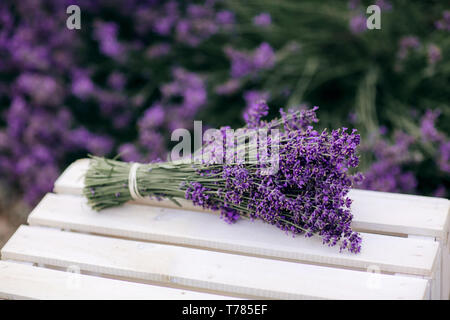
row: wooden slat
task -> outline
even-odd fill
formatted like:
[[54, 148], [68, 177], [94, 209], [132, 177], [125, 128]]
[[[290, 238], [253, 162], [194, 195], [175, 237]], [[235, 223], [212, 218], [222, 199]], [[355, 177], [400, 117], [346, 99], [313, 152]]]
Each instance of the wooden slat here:
[[270, 298], [298, 299], [307, 298], [352, 299], [423, 299], [427, 291], [427, 281], [423, 279], [362, 272], [273, 260], [174, 246], [119, 239], [75, 233], [48, 228], [21, 226], [1, 251], [3, 259], [26, 261], [61, 267], [76, 265], [82, 270], [123, 277], [169, 283], [185, 287], [192, 287], [246, 296]]
[[27, 299], [76, 300], [80, 299], [87, 300], [93, 299], [98, 300], [114, 300], [118, 299], [122, 300], [161, 299], [179, 300], [192, 299], [234, 299], [234, 298], [217, 295], [163, 287], [110, 279], [37, 267], [11, 262], [0, 261], [0, 299]]
[[354, 214], [353, 227], [357, 229], [398, 233], [436, 237], [446, 240], [448, 236], [450, 215], [450, 203], [447, 199], [419, 196], [362, 190], [351, 190], [349, 196], [354, 200], [352, 206], [352, 213]]
[[48, 226], [98, 234], [192, 246], [229, 251], [252, 255], [294, 260], [302, 262], [364, 269], [375, 266], [383, 272], [401, 273], [431, 276], [437, 260], [438, 243], [434, 242], [366, 233], [362, 234], [363, 248], [359, 255], [346, 252], [340, 253], [337, 247], [325, 247], [318, 237], [309, 238], [288, 236], [275, 227], [258, 221], [252, 222], [243, 220], [231, 226], [225, 223], [216, 215], [209, 213], [127, 204], [121, 207], [107, 209], [101, 212], [95, 212], [89, 208], [85, 199], [79, 196], [47, 194], [29, 216], [28, 221], [30, 225]]
[[[354, 201], [352, 208], [352, 212], [354, 216], [353, 225], [355, 229], [373, 232], [380, 232], [406, 234], [412, 234], [437, 237], [446, 242], [449, 230], [450, 212], [450, 203], [447, 199], [417, 196], [394, 194], [381, 192], [358, 190], [351, 190], [349, 195]], [[83, 187], [83, 176], [88, 167], [89, 159], [81, 159], [69, 166], [56, 182], [54, 190], [56, 193], [80, 195]], [[173, 208], [176, 206], [169, 200], [159, 202], [150, 200], [145, 202], [152, 205]], [[181, 199], [181, 201], [185, 209], [194, 210], [202, 210]]]

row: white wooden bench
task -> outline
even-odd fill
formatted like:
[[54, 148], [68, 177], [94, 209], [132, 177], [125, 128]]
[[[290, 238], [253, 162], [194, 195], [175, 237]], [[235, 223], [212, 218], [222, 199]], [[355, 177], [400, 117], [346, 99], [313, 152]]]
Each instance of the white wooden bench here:
[[21, 226], [1, 250], [0, 273], [0, 299], [24, 298], [43, 299], [223, 299], [240, 298], [309, 299], [449, 299], [450, 283], [449, 223], [449, 201], [444, 199], [356, 190], [350, 191], [353, 200], [354, 228], [362, 232], [363, 246], [361, 254], [339, 253], [339, 249], [322, 246], [320, 239], [287, 236], [272, 226], [258, 222], [240, 221], [233, 225], [226, 224], [214, 214], [200, 210], [184, 201], [182, 210], [169, 201], [150, 202], [145, 205], [133, 203], [99, 212], [91, 211], [81, 193], [84, 173], [89, 161], [84, 159], [72, 164], [55, 183], [54, 193], [47, 194], [28, 217], [28, 225]]

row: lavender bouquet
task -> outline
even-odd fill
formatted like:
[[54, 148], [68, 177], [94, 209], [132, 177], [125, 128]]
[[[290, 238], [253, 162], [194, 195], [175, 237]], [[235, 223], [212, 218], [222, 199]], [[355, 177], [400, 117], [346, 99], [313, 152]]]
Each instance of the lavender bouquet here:
[[[294, 235], [301, 234], [307, 237], [319, 236], [327, 246], [339, 245], [341, 250], [357, 253], [361, 250], [361, 237], [351, 229], [352, 215], [350, 211], [351, 201], [347, 196], [350, 187], [361, 178], [360, 173], [350, 174], [349, 169], [357, 167], [359, 159], [355, 152], [361, 138], [355, 131], [349, 132], [344, 128], [331, 131], [315, 131], [311, 125], [317, 121], [315, 109], [284, 112], [280, 109], [281, 117], [268, 122], [261, 119], [268, 114], [268, 106], [261, 100], [246, 116], [247, 125], [243, 128], [243, 132], [269, 132], [264, 139], [257, 139], [256, 143], [247, 145], [238, 141], [236, 148], [229, 152], [230, 145], [234, 145], [234, 139], [229, 139], [228, 128], [222, 128], [220, 132], [227, 148], [226, 154], [213, 143], [205, 144], [204, 149], [209, 151], [209, 157], [200, 161], [177, 161], [140, 164], [93, 157], [85, 177], [84, 195], [93, 209], [99, 210], [146, 197], [167, 198], [179, 204], [177, 200], [184, 198], [192, 201], [194, 205], [217, 211], [226, 222], [233, 223], [241, 218], [262, 220]], [[248, 158], [237, 157], [244, 151], [249, 154], [265, 145], [271, 145], [271, 150]]]

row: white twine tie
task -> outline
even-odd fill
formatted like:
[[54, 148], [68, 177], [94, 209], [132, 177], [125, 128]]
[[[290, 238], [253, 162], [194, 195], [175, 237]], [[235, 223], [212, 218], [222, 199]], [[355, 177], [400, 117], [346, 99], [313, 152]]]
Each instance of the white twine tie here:
[[144, 198], [139, 192], [137, 184], [137, 170], [140, 165], [139, 163], [133, 163], [130, 168], [128, 180], [129, 191], [131, 196], [133, 200], [143, 200]]

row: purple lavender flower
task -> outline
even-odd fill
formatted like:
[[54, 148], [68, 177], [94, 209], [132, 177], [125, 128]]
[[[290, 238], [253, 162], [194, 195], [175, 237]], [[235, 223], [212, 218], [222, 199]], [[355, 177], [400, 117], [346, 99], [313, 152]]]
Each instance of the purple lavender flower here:
[[135, 145], [134, 145], [130, 143], [126, 143], [126, 144], [121, 145], [118, 150], [119, 153], [124, 161], [130, 162], [134, 162], [143, 161], [141, 153], [138, 150]]
[[91, 95], [95, 90], [95, 86], [91, 80], [87, 72], [81, 70], [75, 69], [72, 75], [72, 83], [71, 90], [74, 95], [81, 99], [84, 99]]
[[382, 11], [391, 11], [392, 9], [392, 5], [389, 1], [385, 0], [378, 0], [374, 3], [378, 6], [379, 6]]
[[238, 78], [243, 77], [249, 74], [253, 71], [253, 65], [252, 58], [251, 54], [233, 49], [234, 48], [226, 47], [225, 52], [228, 57], [231, 61], [231, 76], [234, 78]]
[[236, 92], [241, 86], [241, 81], [238, 80], [240, 79], [230, 79], [224, 83], [217, 86], [216, 86], [214, 90], [217, 94], [222, 95], [230, 95]]
[[272, 22], [271, 17], [272, 16], [268, 13], [265, 13], [263, 12], [253, 18], [253, 23], [255, 26], [264, 27], [270, 26]]
[[[219, 25], [217, 25], [215, 12], [213, 7], [207, 3], [205, 5], [191, 4], [187, 6], [186, 18], [178, 21], [176, 27], [176, 36], [178, 41], [185, 43], [191, 46], [196, 46], [219, 31]], [[224, 14], [222, 14], [221, 18], [224, 18]], [[225, 21], [227, 25], [229, 21]]]
[[[350, 187], [359, 177], [353, 177], [346, 174], [349, 167], [358, 166], [358, 158], [355, 151], [361, 140], [354, 129], [350, 134], [346, 128], [334, 130], [329, 134], [325, 131], [319, 133], [309, 125], [316, 120], [315, 109], [304, 110], [299, 113], [291, 112], [284, 114], [281, 124], [285, 143], [281, 144], [280, 157], [280, 170], [274, 175], [258, 175], [243, 164], [233, 165], [224, 165], [221, 171], [205, 169], [197, 172], [203, 177], [221, 175], [225, 185], [216, 191], [213, 187], [207, 187], [199, 182], [190, 182], [185, 189], [185, 197], [202, 207], [220, 211], [223, 218], [229, 223], [235, 222], [239, 215], [246, 211], [251, 219], [260, 219], [276, 226], [284, 231], [296, 234], [304, 234], [307, 238], [317, 233], [322, 239], [323, 243], [332, 246], [340, 242], [340, 249], [358, 253], [361, 247], [361, 238], [350, 226], [352, 216], [349, 209], [352, 201], [345, 197]], [[267, 114], [268, 106], [262, 101], [252, 109], [247, 122], [248, 127], [273, 128], [279, 125], [259, 121], [261, 117]]]
[[265, 101], [269, 99], [269, 92], [262, 92], [254, 90], [251, 90], [244, 93], [244, 98], [246, 102], [246, 108], [244, 109], [243, 116], [244, 119], [250, 128], [254, 128], [259, 126], [262, 118], [268, 114], [268, 107]]
[[421, 44], [418, 38], [414, 36], [405, 36], [400, 39], [399, 44], [398, 58], [402, 60], [405, 59], [411, 50], [416, 50], [416, 51], [420, 48]]
[[246, 107], [247, 109], [253, 107], [253, 105], [261, 100], [267, 100], [270, 98], [270, 94], [269, 93], [265, 91], [250, 90], [245, 92], [244, 93], [244, 98], [246, 102]]
[[165, 113], [163, 108], [161, 104], [158, 103], [153, 105], [148, 109], [146, 110], [143, 116], [139, 121], [139, 127], [142, 129], [154, 129], [162, 125], [164, 121], [165, 117]]
[[349, 0], [348, 3], [348, 5], [349, 9], [353, 10], [357, 9], [360, 5], [360, 0]]
[[439, 148], [439, 154], [438, 163], [439, 167], [443, 172], [450, 173], [450, 141], [445, 141], [447, 142], [442, 142]]
[[443, 135], [439, 132], [438, 131], [435, 126], [435, 123], [440, 114], [440, 110], [427, 110], [424, 116], [422, 117], [420, 125], [421, 135], [422, 133], [422, 138], [425, 142], [429, 141], [430, 142], [437, 142], [442, 141], [445, 139]]
[[126, 83], [126, 79], [123, 73], [117, 72], [112, 72], [109, 76], [107, 81], [110, 87], [116, 90], [123, 90], [123, 87], [124, 89]]
[[[191, 120], [193, 117], [206, 102], [207, 93], [204, 82], [200, 76], [194, 73], [188, 72], [181, 68], [176, 68], [172, 70], [174, 81], [164, 84], [160, 89], [164, 98], [167, 102], [163, 104], [164, 109], [169, 109], [171, 116], [168, 125], [169, 130], [173, 130], [180, 127], [189, 128], [192, 126]], [[170, 102], [171, 100], [177, 98], [178, 102], [174, 103]]]
[[253, 60], [254, 66], [257, 70], [260, 69], [269, 69], [273, 67], [275, 62], [275, 56], [274, 52], [272, 48], [268, 43], [264, 42], [253, 52]]
[[163, 157], [166, 152], [166, 149], [164, 139], [162, 135], [156, 131], [152, 130], [140, 130], [139, 135], [139, 143], [147, 152], [146, 160], [148, 161], [157, 159]]
[[85, 128], [79, 128], [74, 130], [67, 135], [70, 145], [77, 148], [83, 149], [87, 149], [90, 153], [101, 156], [104, 155], [108, 155], [112, 150], [114, 144], [111, 138], [106, 136], [98, 135], [93, 134]]
[[119, 58], [122, 56], [124, 49], [122, 45], [118, 42], [117, 36], [118, 26], [114, 22], [110, 22], [96, 21], [94, 25], [94, 34], [96, 39], [100, 45], [100, 50], [104, 55], [109, 56], [113, 58]]
[[258, 101], [253, 101], [246, 110], [243, 117], [247, 124], [249, 128], [256, 128], [260, 126], [261, 120], [264, 117], [268, 115], [268, 112], [269, 108], [265, 101], [266, 100], [256, 100]]
[[260, 44], [260, 46], [254, 49], [253, 52], [249, 52], [239, 51], [229, 47], [225, 48], [225, 52], [231, 61], [231, 74], [233, 78], [238, 78], [243, 77], [250, 74], [254, 75], [260, 70], [270, 69], [274, 66], [275, 62], [275, 54], [272, 48], [268, 43], [265, 42]]
[[101, 156], [104, 156], [109, 154], [113, 148], [114, 144], [114, 143], [111, 137], [98, 135], [94, 135], [90, 137], [90, 138], [87, 142], [86, 147], [90, 152], [90, 153]]
[[154, 25], [154, 30], [155, 32], [160, 34], [161, 35], [169, 35], [174, 23], [175, 22], [173, 18], [165, 16], [164, 16], [157, 19]]
[[35, 103], [40, 105], [44, 104], [53, 106], [57, 106], [61, 104], [63, 97], [62, 87], [52, 77], [29, 73], [23, 73], [16, 81], [16, 85], [19, 91], [29, 95]]
[[362, 14], [356, 14], [358, 15], [354, 15], [350, 20], [349, 25], [350, 31], [354, 34], [360, 34], [366, 31], [367, 29], [366, 21], [366, 17]]
[[168, 1], [163, 7], [161, 11], [156, 14], [155, 20], [153, 24], [153, 30], [161, 35], [165, 36], [169, 35], [176, 22], [180, 16], [179, 4], [175, 1]]
[[450, 31], [450, 10], [445, 10], [443, 13], [442, 19], [439, 20], [435, 22], [435, 26], [438, 30], [449, 31]]
[[361, 185], [363, 189], [391, 192], [400, 192], [413, 193], [417, 186], [417, 181], [413, 173], [405, 168], [408, 165], [415, 163], [414, 156], [411, 154], [410, 147], [414, 141], [413, 137], [401, 132], [396, 132], [394, 144], [389, 144], [386, 140], [378, 139], [371, 145], [362, 146], [363, 151], [370, 151], [375, 155], [375, 160], [371, 165], [364, 173], [364, 179]]
[[155, 58], [168, 55], [170, 53], [171, 49], [171, 45], [167, 43], [160, 43], [152, 46], [147, 49], [146, 53], [149, 58]]
[[235, 17], [234, 13], [228, 10], [221, 10], [216, 13], [216, 17], [215, 18], [216, 22], [224, 28], [226, 29], [230, 29], [235, 23]]
[[442, 60], [442, 56], [441, 49], [437, 46], [433, 44], [430, 44], [427, 50], [428, 60], [431, 65], [433, 65]]

